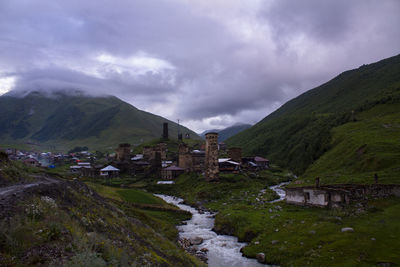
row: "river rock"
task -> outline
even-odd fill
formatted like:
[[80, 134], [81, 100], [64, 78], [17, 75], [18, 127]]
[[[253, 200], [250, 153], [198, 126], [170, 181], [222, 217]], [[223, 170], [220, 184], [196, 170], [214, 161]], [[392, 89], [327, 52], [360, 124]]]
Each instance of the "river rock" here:
[[178, 241], [184, 249], [188, 249], [191, 245], [190, 241], [186, 238], [182, 238]]
[[265, 254], [263, 253], [257, 253], [256, 258], [259, 263], [264, 263], [265, 261]]
[[204, 248], [200, 249], [201, 252], [206, 253], [209, 251], [207, 248]]
[[354, 232], [354, 229], [350, 227], [345, 227], [341, 229], [341, 232]]
[[194, 245], [198, 245], [202, 244], [203, 240], [201, 237], [194, 237], [196, 238], [191, 238], [190, 241], [191, 244]]
[[195, 256], [201, 260], [202, 261], [206, 263], [207, 263], [207, 259], [208, 261], [206, 253], [201, 251], [197, 251], [195, 254]]

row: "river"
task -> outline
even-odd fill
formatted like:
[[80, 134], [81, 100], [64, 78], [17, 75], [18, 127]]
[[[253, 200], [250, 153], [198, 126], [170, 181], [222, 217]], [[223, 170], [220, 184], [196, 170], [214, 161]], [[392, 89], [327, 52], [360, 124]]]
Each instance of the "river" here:
[[[193, 207], [183, 204], [182, 205], [183, 199], [178, 198], [171, 196], [156, 194], [159, 197], [163, 199], [163, 200], [176, 206], [183, 210], [190, 212], [192, 214], [192, 218], [184, 223], [187, 223], [177, 227], [180, 233], [180, 238], [192, 239], [198, 237], [202, 238], [203, 242], [197, 246], [198, 251], [206, 247], [207, 251], [208, 265], [211, 267], [255, 267], [267, 266], [259, 263], [254, 259], [250, 259], [242, 256], [240, 249], [247, 244], [239, 241], [235, 236], [219, 235], [212, 230], [214, 226], [214, 213], [208, 212], [201, 213]], [[284, 190], [279, 187], [288, 183], [284, 183], [270, 187], [270, 188], [279, 194], [280, 198], [276, 201], [282, 200], [285, 196]]]

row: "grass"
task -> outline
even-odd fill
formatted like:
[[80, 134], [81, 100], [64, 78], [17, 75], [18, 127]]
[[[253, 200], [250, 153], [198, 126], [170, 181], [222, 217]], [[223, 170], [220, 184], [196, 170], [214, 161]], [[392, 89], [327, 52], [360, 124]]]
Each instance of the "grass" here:
[[[343, 211], [298, 207], [281, 203], [271, 205], [272, 213], [267, 210], [254, 212], [253, 218], [258, 216], [258, 224], [263, 224], [263, 230], [244, 250], [245, 255], [253, 257], [260, 252], [264, 252], [268, 262], [281, 264], [285, 266], [302, 266], [306, 265], [317, 266], [372, 266], [380, 262], [400, 263], [400, 255], [398, 249], [400, 242], [397, 237], [400, 230], [400, 200], [396, 198], [370, 201], [368, 209], [357, 215], [357, 209], [351, 208]], [[340, 228], [349, 227], [355, 228], [353, 233], [342, 233]], [[242, 220], [237, 217], [230, 220]], [[276, 209], [278, 205], [283, 209]]]
[[178, 208], [165, 202], [152, 194], [139, 189], [123, 189], [92, 183], [88, 183], [89, 186], [103, 196], [115, 200], [122, 205], [127, 213], [152, 227], [157, 231], [161, 233], [168, 238], [173, 241], [177, 240], [178, 236], [178, 232], [175, 226], [186, 220], [190, 219], [190, 213], [179, 210]]
[[125, 190], [118, 190], [117, 192], [121, 197], [124, 200], [130, 202], [142, 204], [161, 204], [165, 202], [160, 199], [160, 198], [155, 197], [152, 195], [141, 190], [129, 189]]
[[400, 183], [400, 118], [399, 113], [400, 107], [400, 103], [395, 103], [376, 106], [369, 110], [362, 112], [357, 115], [357, 121], [345, 124], [333, 129], [332, 149], [327, 152], [313, 164], [307, 170], [300, 178], [306, 184], [312, 183], [317, 176], [321, 177], [321, 182], [326, 184], [335, 183], [374, 183], [374, 174], [377, 173], [379, 178], [379, 183]]
[[237, 174], [220, 174], [219, 182], [213, 183], [207, 183], [202, 175], [194, 174], [188, 174], [182, 175], [176, 179], [174, 185], [161, 185], [151, 184], [146, 187], [148, 191], [167, 194], [184, 198], [186, 202], [195, 205], [202, 202], [207, 203], [210, 208], [217, 208], [218, 204], [226, 203], [225, 205], [235, 202], [237, 198], [242, 198], [246, 194], [245, 200], [250, 202], [255, 200], [251, 197], [259, 194], [260, 190], [266, 189], [266, 193], [262, 196], [265, 201], [276, 199], [277, 195], [271, 190], [267, 189], [268, 186], [284, 181], [286, 181], [292, 178], [290, 173], [286, 171], [278, 169], [274, 169], [275, 172], [271, 171], [266, 171], [259, 173]]
[[[265, 156], [273, 162], [290, 169], [298, 175], [302, 175], [307, 168], [331, 148], [332, 134], [331, 130], [352, 120], [352, 111], [355, 111], [355, 115], [376, 106], [400, 102], [400, 83], [399, 79], [400, 69], [400, 54], [393, 57], [349, 71], [344, 72], [321, 86], [312, 89], [286, 103], [281, 107], [250, 128], [230, 138], [225, 142], [230, 146], [237, 146], [242, 147], [244, 154]], [[396, 114], [399, 118], [399, 108]], [[398, 144], [398, 140], [392, 144]]]
[[[148, 193], [127, 189], [128, 193], [120, 194], [121, 189], [92, 184], [90, 188], [96, 188], [105, 198], [101, 198], [82, 183], [75, 181], [30, 192], [19, 196], [17, 202], [10, 202], [7, 206], [7, 213], [0, 213], [0, 262], [5, 265], [14, 266], [40, 265], [63, 266], [174, 266], [202, 266], [201, 262], [184, 252], [176, 243], [177, 231], [174, 224], [190, 217], [186, 212], [182, 212]], [[140, 198], [142, 203], [130, 202]], [[144, 203], [154, 206], [148, 207], [143, 207]], [[135, 204], [142, 205], [139, 209]]]
[[[203, 177], [195, 175], [183, 175], [177, 178], [174, 185], [149, 185], [147, 189], [181, 197], [188, 203], [192, 205], [202, 205], [218, 212], [216, 216], [214, 230], [223, 234], [236, 235], [240, 241], [250, 242], [243, 250], [244, 256], [255, 257], [257, 253], [263, 252], [266, 256], [267, 262], [284, 266], [373, 266], [380, 262], [400, 263], [400, 255], [398, 251], [400, 241], [397, 237], [400, 232], [400, 198], [393, 198], [374, 200], [370, 200], [366, 207], [356, 205], [340, 210], [336, 210], [290, 205], [283, 202], [267, 203], [276, 197], [271, 191], [266, 190], [264, 194], [259, 192], [266, 187], [288, 179], [289, 172], [279, 169], [274, 169], [254, 175], [221, 175], [220, 181], [216, 183], [206, 183]], [[341, 233], [343, 227], [354, 227], [354, 233]]]

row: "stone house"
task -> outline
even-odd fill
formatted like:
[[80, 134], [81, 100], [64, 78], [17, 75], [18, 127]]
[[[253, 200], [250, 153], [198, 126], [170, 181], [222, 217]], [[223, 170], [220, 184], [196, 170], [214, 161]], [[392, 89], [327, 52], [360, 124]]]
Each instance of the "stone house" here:
[[238, 147], [232, 147], [228, 149], [228, 156], [231, 160], [235, 162], [240, 163], [242, 162], [242, 149]]
[[220, 158], [219, 160], [218, 158], [219, 167], [219, 171], [222, 172], [232, 172], [236, 173], [239, 172], [240, 168], [240, 163], [234, 161], [230, 158]]
[[342, 207], [353, 203], [367, 200], [369, 198], [382, 198], [390, 196], [396, 196], [400, 197], [400, 185], [382, 184], [359, 185], [353, 184], [340, 184], [336, 185], [328, 185], [317, 187], [311, 186], [307, 187], [285, 188], [286, 194], [285, 201], [290, 204], [305, 205], [333, 208], [338, 207]]
[[28, 158], [23, 161], [26, 165], [33, 166], [37, 167], [41, 165], [40, 164], [39, 161], [33, 158]]
[[174, 165], [171, 166], [166, 168], [163, 168], [161, 172], [161, 177], [162, 179], [166, 179], [168, 180], [177, 178], [177, 177], [185, 172], [186, 171], [182, 168], [178, 167]]
[[180, 144], [179, 149], [178, 162], [178, 166], [188, 172], [201, 172], [204, 170], [205, 158], [205, 153], [204, 151], [196, 150], [190, 151], [188, 146], [185, 144]]
[[148, 146], [145, 146], [143, 149], [143, 156], [145, 160], [150, 162], [156, 159], [157, 154], [160, 154], [161, 160], [166, 160], [167, 158], [167, 144], [163, 143], [160, 143], [152, 147]]
[[261, 169], [265, 169], [269, 168], [269, 160], [259, 156], [255, 156], [257, 157], [254, 157], [254, 162], [260, 170]]

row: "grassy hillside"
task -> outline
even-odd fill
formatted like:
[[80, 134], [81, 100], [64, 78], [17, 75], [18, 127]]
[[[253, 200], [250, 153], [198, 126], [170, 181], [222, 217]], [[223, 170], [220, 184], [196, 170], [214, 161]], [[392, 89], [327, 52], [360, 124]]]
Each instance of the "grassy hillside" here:
[[[365, 132], [370, 130], [364, 123], [352, 124], [354, 120], [367, 120], [375, 116], [375, 112], [368, 113], [368, 111], [378, 106], [382, 112], [392, 112], [393, 117], [400, 116], [400, 110], [391, 106], [400, 102], [400, 55], [368, 65], [364, 65], [357, 69], [345, 72], [328, 82], [293, 99], [252, 127], [227, 140], [228, 145], [242, 147], [245, 154], [258, 154], [266, 156], [281, 165], [290, 168], [297, 174], [301, 174], [314, 162], [337, 145], [337, 141], [334, 136], [337, 131], [335, 127], [367, 127], [360, 131]], [[397, 139], [398, 132], [392, 127], [391, 138], [387, 140], [387, 144]], [[375, 153], [375, 142], [372, 138], [369, 143], [369, 153]], [[341, 157], [339, 161], [354, 151], [347, 150]], [[400, 164], [396, 156], [390, 162]], [[343, 126], [349, 123], [354, 126]], [[383, 161], [378, 159], [382, 153], [378, 155], [376, 160]], [[344, 164], [352, 164], [349, 160]]]
[[[46, 148], [64, 149], [85, 145], [92, 149], [102, 149], [125, 142], [138, 143], [160, 137], [162, 133], [163, 122], [168, 122], [170, 136], [176, 139], [178, 132], [177, 124], [159, 116], [139, 110], [115, 97], [91, 97], [80, 95], [67, 95], [59, 93], [51, 97], [47, 97], [39, 93], [31, 93], [24, 97], [0, 96], [0, 137], [3, 144], [27, 143], [27, 142], [39, 144]], [[199, 138], [193, 131], [181, 126], [182, 133], [189, 132], [193, 138]]]
[[332, 129], [331, 149], [324, 154], [308, 168], [301, 178], [306, 183], [312, 183], [317, 175], [322, 177], [321, 183], [359, 183], [361, 182], [374, 183], [374, 173], [378, 174], [379, 182], [384, 183], [400, 183], [400, 103], [377, 105], [370, 109], [356, 115], [357, 121], [344, 124]]
[[[4, 188], [0, 187], [2, 194], [0, 203], [0, 265], [9, 266], [163, 266], [204, 266], [201, 262], [183, 251], [176, 242], [178, 235], [175, 225], [184, 220], [190, 218], [190, 214], [164, 202], [150, 194], [140, 190], [112, 188], [99, 185], [92, 185], [88, 186], [78, 181], [70, 181], [52, 178], [53, 184], [34, 184], [26, 189], [4, 194]], [[49, 175], [38, 168], [27, 168], [12, 161], [1, 165], [0, 174], [0, 184], [31, 183], [38, 183]]]

